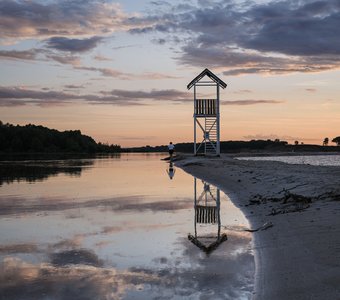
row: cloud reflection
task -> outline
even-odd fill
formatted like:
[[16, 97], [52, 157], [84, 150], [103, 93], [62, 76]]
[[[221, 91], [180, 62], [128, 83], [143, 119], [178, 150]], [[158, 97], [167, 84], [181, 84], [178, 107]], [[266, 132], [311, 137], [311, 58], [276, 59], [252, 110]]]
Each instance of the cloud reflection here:
[[0, 298], [8, 300], [21, 299], [29, 300], [42, 299], [61, 299], [65, 300], [81, 299], [85, 300], [102, 299], [120, 299], [128, 289], [137, 289], [138, 285], [147, 282], [152, 283], [158, 280], [155, 276], [142, 272], [121, 271], [111, 268], [100, 268], [93, 266], [80, 265], [78, 266], [56, 266], [49, 264], [40, 264], [36, 265], [27, 263], [17, 258], [11, 257], [6, 257], [3, 261], [0, 267]]
[[[188, 240], [184, 239], [180, 242], [184, 247], [183, 255], [171, 260], [164, 258], [160, 258], [160, 264], [166, 264], [169, 271], [164, 277], [162, 283], [169, 282], [168, 288], [174, 289], [176, 295], [196, 296], [196, 298], [207, 299], [250, 299], [253, 288], [254, 268], [254, 258], [250, 250], [250, 234], [228, 232], [228, 241], [220, 246], [217, 250], [208, 257], [192, 244]], [[180, 267], [184, 263], [189, 267]]]
[[98, 267], [103, 265], [103, 263], [93, 251], [91, 251], [84, 249], [79, 249], [75, 250], [69, 250], [51, 254], [51, 263], [55, 266], [66, 266], [72, 264], [87, 265], [96, 266]]
[[154, 260], [154, 267], [135, 267], [125, 270], [120, 270], [113, 268], [103, 267], [102, 262], [92, 251], [84, 250], [63, 251], [52, 255], [52, 263], [30, 264], [13, 257], [6, 257], [3, 261], [0, 268], [0, 283], [2, 287], [0, 294], [1, 299], [45, 299], [121, 299], [128, 295], [134, 295], [139, 299], [184, 299], [188, 297], [204, 299], [247, 299], [251, 297], [254, 271], [254, 260], [249, 248], [250, 238], [241, 234], [227, 234], [233, 239], [233, 243], [226, 243], [209, 257], [205, 256], [194, 246], [184, 238], [178, 242], [185, 248], [182, 252], [170, 257], [160, 257]]
[[7, 254], [26, 253], [35, 253], [39, 252], [39, 249], [37, 245], [36, 244], [26, 243], [24, 244], [19, 244], [1, 245], [0, 248], [0, 254], [4, 254], [9, 255]]
[[146, 202], [147, 197], [141, 196], [133, 196], [110, 198], [85, 200], [76, 202], [72, 199], [61, 197], [46, 197], [36, 198], [32, 200], [21, 197], [11, 196], [2, 196], [0, 199], [0, 216], [20, 215], [30, 213], [32, 214], [40, 212], [63, 211], [73, 209], [97, 208], [100, 209], [105, 208], [105, 211], [109, 209], [116, 212], [143, 212], [147, 211], [158, 212], [172, 212], [184, 209], [188, 209], [192, 207], [191, 199], [184, 199], [176, 201], [152, 201]]

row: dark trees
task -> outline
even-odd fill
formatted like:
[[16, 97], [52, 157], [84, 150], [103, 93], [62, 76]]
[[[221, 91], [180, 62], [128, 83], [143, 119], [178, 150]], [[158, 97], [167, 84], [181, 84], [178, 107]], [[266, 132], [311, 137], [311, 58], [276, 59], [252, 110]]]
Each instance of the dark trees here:
[[332, 140], [332, 142], [336, 143], [337, 146], [340, 146], [340, 136], [336, 137]]
[[0, 120], [0, 152], [7, 153], [27, 153], [25, 152], [34, 153], [38, 152], [41, 153], [55, 153], [59, 152], [68, 153], [68, 152], [75, 153], [115, 152], [120, 152], [120, 145], [112, 145], [96, 143], [94, 139], [88, 136], [82, 134], [80, 130], [73, 130], [60, 132], [60, 131], [41, 126], [38, 126], [30, 124], [23, 126], [8, 124], [3, 124]]

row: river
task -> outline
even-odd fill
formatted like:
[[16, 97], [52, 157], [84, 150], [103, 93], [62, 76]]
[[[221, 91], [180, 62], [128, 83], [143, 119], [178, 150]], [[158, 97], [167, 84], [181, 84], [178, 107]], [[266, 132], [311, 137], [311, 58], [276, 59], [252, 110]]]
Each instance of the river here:
[[212, 185], [195, 178], [161, 159], [165, 154], [124, 154], [115, 156], [91, 159], [51, 160], [35, 160], [16, 162], [2, 162], [0, 166], [0, 299], [190, 299], [251, 299], [254, 282], [254, 260], [250, 233], [242, 231], [249, 226], [247, 220], [224, 193]]

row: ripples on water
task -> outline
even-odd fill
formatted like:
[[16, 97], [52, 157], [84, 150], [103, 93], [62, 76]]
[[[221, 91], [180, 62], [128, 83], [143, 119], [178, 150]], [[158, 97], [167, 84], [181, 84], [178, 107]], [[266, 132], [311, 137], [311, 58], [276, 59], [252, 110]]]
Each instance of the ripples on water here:
[[161, 155], [129, 155], [110, 158], [48, 161], [38, 161], [15, 163], [7, 162], [0, 165], [0, 299], [179, 299], [250, 299], [253, 287], [254, 265], [250, 234], [241, 230], [249, 224], [242, 214], [225, 195], [213, 186], [192, 177], [181, 170], [160, 161]]
[[278, 156], [256, 157], [245, 157], [239, 158], [237, 159], [244, 160], [268, 161], [278, 161], [291, 164], [304, 164], [322, 166], [340, 166], [340, 155], [308, 155], [304, 156]]

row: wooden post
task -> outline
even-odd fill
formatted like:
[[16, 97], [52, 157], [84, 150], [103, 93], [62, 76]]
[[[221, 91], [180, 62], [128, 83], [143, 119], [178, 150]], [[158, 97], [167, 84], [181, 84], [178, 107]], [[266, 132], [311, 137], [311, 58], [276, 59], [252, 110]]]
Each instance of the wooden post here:
[[196, 92], [196, 85], [194, 85], [194, 155], [198, 154], [197, 153], [196, 148], [197, 150], [196, 145], [196, 115], [197, 109]]
[[216, 146], [216, 155], [219, 156], [220, 156], [220, 95], [219, 86], [217, 83], [217, 99], [216, 103], [217, 107], [216, 112], [217, 117], [216, 124], [217, 137]]

